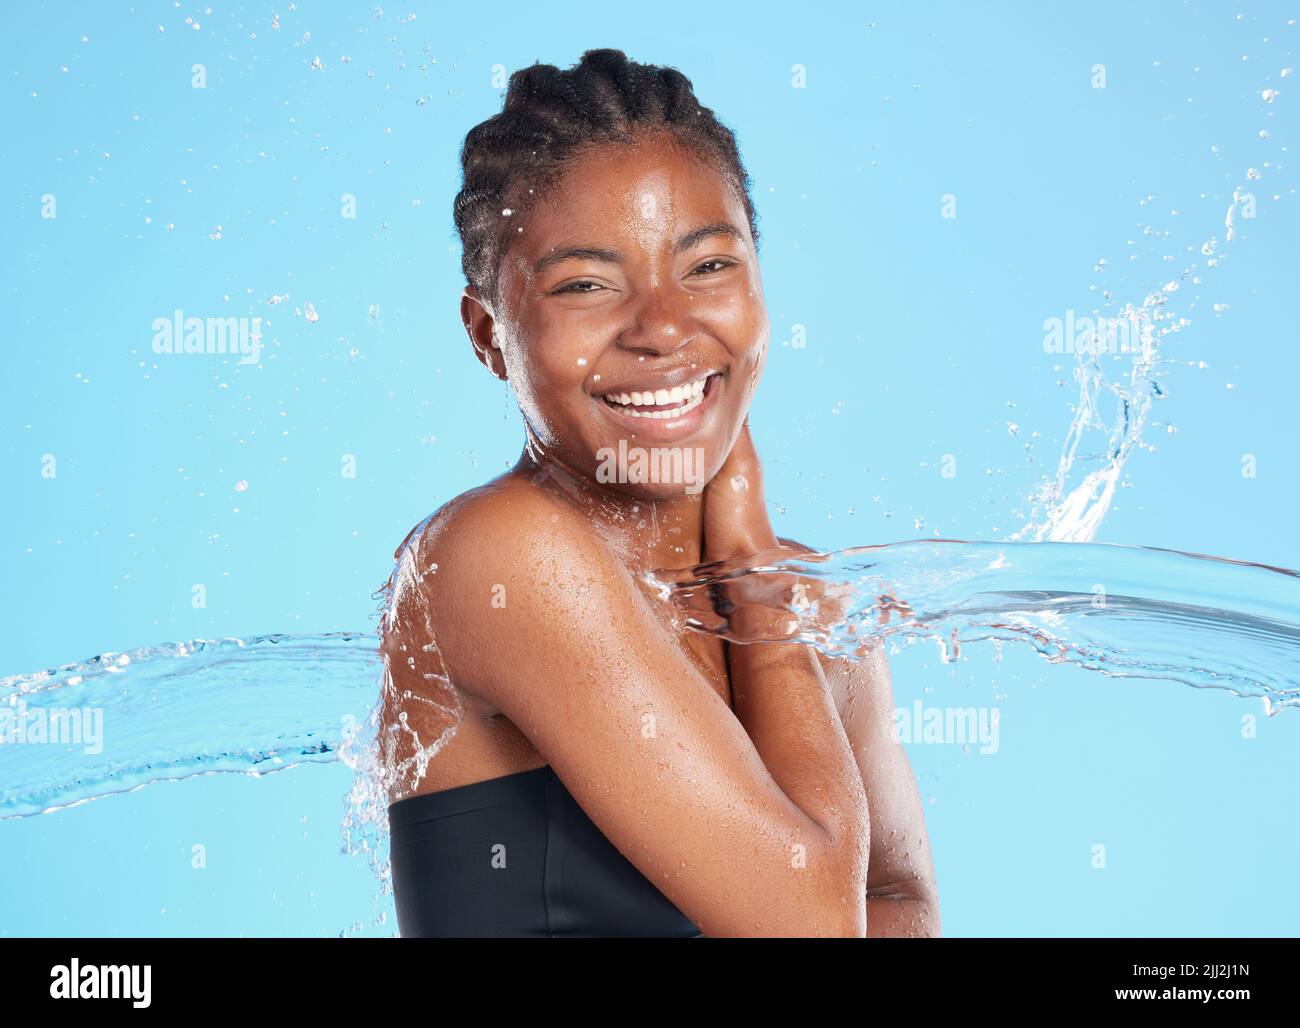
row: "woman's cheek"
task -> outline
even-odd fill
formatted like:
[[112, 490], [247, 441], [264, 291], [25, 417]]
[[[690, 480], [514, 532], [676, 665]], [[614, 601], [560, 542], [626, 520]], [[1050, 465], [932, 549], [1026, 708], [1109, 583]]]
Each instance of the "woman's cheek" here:
[[561, 441], [557, 438], [555, 421], [545, 402], [546, 396], [555, 394], [547, 392], [544, 378], [534, 370], [535, 365], [526, 360], [516, 363], [517, 373], [512, 376], [512, 383], [521, 411], [543, 444], [553, 448]]

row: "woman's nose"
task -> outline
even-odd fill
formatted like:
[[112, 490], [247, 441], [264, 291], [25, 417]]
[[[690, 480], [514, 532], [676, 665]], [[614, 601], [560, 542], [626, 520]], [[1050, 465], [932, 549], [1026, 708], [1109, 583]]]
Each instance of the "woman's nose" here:
[[691, 327], [692, 317], [689, 306], [689, 296], [673, 296], [670, 289], [656, 287], [645, 291], [632, 312], [628, 324], [619, 336], [619, 345], [630, 350], [637, 350], [664, 356], [675, 352], [695, 334]]

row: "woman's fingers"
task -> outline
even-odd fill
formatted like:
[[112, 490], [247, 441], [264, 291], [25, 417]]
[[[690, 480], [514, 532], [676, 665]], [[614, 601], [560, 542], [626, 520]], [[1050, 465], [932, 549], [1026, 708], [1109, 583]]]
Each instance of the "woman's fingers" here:
[[776, 546], [777, 542], [769, 521], [764, 498], [761, 467], [746, 419], [726, 460], [703, 492], [705, 561], [725, 560], [747, 555]]

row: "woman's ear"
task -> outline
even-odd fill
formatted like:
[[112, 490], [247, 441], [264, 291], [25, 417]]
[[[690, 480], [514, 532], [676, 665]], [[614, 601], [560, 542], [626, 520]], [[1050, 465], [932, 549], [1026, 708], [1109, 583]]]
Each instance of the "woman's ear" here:
[[497, 379], [506, 380], [508, 376], [502, 351], [498, 343], [495, 318], [487, 302], [476, 287], [471, 285], [464, 290], [461, 301], [461, 314], [463, 323], [478, 359]]

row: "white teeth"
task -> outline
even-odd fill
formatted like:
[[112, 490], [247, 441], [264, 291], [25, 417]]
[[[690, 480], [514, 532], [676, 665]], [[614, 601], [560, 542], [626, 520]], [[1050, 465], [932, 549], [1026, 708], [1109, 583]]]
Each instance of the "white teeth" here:
[[640, 411], [633, 409], [628, 409], [622, 412], [632, 417], [662, 420], [680, 417], [692, 410], [703, 402], [703, 395], [700, 393], [695, 395], [683, 405], [669, 410], [651, 411]]
[[[681, 417], [702, 403], [708, 375], [684, 386], [675, 387], [671, 390], [660, 390], [606, 395], [606, 399], [625, 408], [624, 413], [632, 417], [665, 420]], [[679, 405], [667, 410], [645, 411], [634, 410], [635, 406], [663, 406], [671, 403]]]
[[676, 416], [685, 411], [691, 409], [702, 399], [710, 372], [703, 377], [684, 385], [669, 389], [634, 391], [630, 393], [606, 394], [605, 399], [611, 402], [625, 407], [648, 406], [663, 406], [669, 404], [683, 404], [683, 406], [671, 411], [643, 412], [627, 411], [637, 416], [658, 417]]

